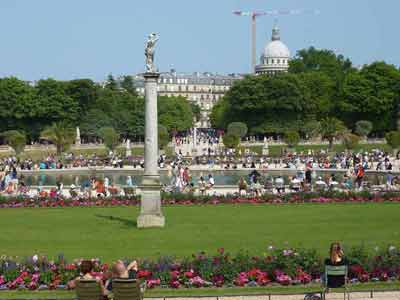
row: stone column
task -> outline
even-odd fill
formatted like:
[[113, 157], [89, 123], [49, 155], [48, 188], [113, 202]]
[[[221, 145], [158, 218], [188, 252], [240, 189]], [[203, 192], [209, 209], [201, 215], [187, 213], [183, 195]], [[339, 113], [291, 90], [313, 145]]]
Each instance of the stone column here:
[[145, 79], [145, 148], [144, 163], [145, 167], [141, 190], [142, 188], [141, 199], [141, 211], [137, 221], [137, 226], [140, 228], [153, 227], [164, 227], [165, 223], [165, 219], [161, 210], [160, 178], [158, 170], [158, 126], [157, 103], [157, 81], [159, 77], [159, 73], [145, 73], [144, 77]]

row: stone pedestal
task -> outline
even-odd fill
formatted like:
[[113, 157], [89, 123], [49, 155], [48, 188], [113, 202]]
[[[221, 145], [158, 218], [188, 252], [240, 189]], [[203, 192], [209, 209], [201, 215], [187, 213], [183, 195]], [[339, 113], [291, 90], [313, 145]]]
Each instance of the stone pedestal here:
[[262, 155], [266, 155], [265, 156], [269, 155], [269, 147], [267, 143], [264, 143], [262, 150]]
[[145, 140], [144, 169], [144, 174], [141, 188], [142, 192], [141, 205], [141, 211], [137, 221], [137, 226], [140, 228], [157, 227], [164, 227], [165, 223], [165, 219], [161, 210], [161, 196], [160, 191], [161, 189], [160, 178], [158, 170], [158, 128], [157, 105], [157, 81], [159, 77], [159, 73], [145, 73], [144, 77], [145, 79]]

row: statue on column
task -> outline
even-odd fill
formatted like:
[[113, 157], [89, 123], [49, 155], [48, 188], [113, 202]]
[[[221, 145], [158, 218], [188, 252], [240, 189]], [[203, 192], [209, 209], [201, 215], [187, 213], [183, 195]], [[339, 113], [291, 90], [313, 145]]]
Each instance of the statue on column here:
[[81, 144], [81, 140], [80, 131], [79, 127], [76, 127], [76, 132], [75, 143], [76, 145], [80, 145]]
[[149, 73], [155, 73], [157, 72], [156, 68], [154, 64], [154, 59], [155, 47], [156, 43], [158, 40], [158, 35], [155, 33], [151, 33], [148, 37], [145, 50], [146, 62], [146, 72]]

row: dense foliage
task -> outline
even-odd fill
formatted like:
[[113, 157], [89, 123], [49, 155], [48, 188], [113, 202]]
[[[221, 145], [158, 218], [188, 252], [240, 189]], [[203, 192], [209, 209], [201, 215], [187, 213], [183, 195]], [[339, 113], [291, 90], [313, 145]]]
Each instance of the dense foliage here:
[[[124, 138], [128, 137], [134, 140], [143, 139], [144, 131], [144, 98], [137, 96], [132, 76], [126, 76], [116, 79], [110, 74], [103, 87], [89, 79], [80, 79], [68, 81], [59, 81], [52, 79], [44, 79], [32, 84], [13, 77], [5, 78], [0, 78], [0, 104], [2, 108], [0, 112], [0, 117], [3, 121], [0, 125], [0, 132], [11, 130], [25, 131], [28, 141], [38, 140], [43, 130], [61, 121], [72, 127], [79, 126], [81, 130], [81, 135], [84, 140], [91, 140], [99, 138], [99, 129], [103, 127], [112, 127]], [[174, 130], [181, 131], [192, 127], [193, 117], [192, 107], [184, 98], [164, 97], [159, 97], [159, 116], [160, 124], [166, 127], [170, 133]]]
[[[266, 245], [266, 251], [261, 255], [238, 249], [236, 254], [232, 255], [223, 248], [219, 248], [217, 253], [213, 255], [201, 252], [190, 257], [181, 259], [171, 256], [162, 256], [156, 259], [141, 260], [137, 274], [137, 278], [146, 284], [147, 288], [180, 288], [266, 286], [274, 283], [285, 286], [292, 285], [304, 285], [314, 282], [320, 283], [324, 268], [324, 256], [319, 255], [316, 250], [309, 248], [279, 248], [272, 245]], [[68, 281], [78, 277], [80, 260], [69, 262], [62, 254], [54, 261], [45, 256], [35, 255], [21, 260], [4, 256], [0, 257], [0, 289], [9, 290], [64, 289]], [[346, 249], [346, 256], [349, 262], [349, 278], [352, 283], [375, 281], [396, 281], [400, 275], [400, 251], [395, 246], [390, 245], [382, 249], [368, 249], [362, 245]], [[112, 265], [101, 262], [97, 259], [92, 259], [95, 269], [91, 275], [105, 281]]]
[[[247, 125], [251, 133], [283, 134], [289, 130], [295, 130], [306, 136], [313, 132], [313, 126], [304, 129], [304, 124], [316, 125], [315, 121], [319, 121], [325, 118], [336, 118], [343, 122], [346, 127], [363, 135], [372, 131], [373, 134], [382, 136], [386, 132], [397, 128], [398, 109], [400, 104], [400, 70], [394, 66], [381, 62], [376, 62], [358, 69], [352, 67], [351, 61], [331, 51], [311, 48], [297, 52], [297, 57], [291, 61], [288, 73], [284, 73], [273, 76], [262, 75], [258, 76], [248, 76], [243, 80], [236, 82], [229, 92], [213, 109], [211, 119], [213, 126], [220, 128], [227, 128], [228, 123], [240, 121]], [[372, 128], [366, 123], [356, 123], [362, 120], [371, 122]]]

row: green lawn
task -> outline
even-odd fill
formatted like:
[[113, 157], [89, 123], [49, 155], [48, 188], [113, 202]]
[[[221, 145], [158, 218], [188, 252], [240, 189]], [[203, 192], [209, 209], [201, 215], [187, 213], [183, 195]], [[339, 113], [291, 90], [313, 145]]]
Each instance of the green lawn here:
[[122, 258], [134, 258], [152, 257], [162, 254], [176, 255], [182, 257], [203, 250], [213, 253], [218, 247], [223, 247], [232, 253], [242, 249], [248, 250], [255, 254], [262, 254], [268, 245], [283, 246], [300, 246], [317, 248], [321, 254], [325, 254], [331, 241], [338, 240], [344, 242], [345, 246], [363, 243], [372, 248], [378, 245], [397, 244], [400, 239], [400, 204], [317, 204], [270, 206], [235, 205], [215, 206], [170, 206], [164, 208], [167, 224], [164, 229], [152, 229], [140, 230], [136, 228], [135, 220], [139, 212], [138, 208], [65, 208], [43, 209], [0, 209], [0, 254], [25, 256], [37, 253], [53, 256], [62, 253], [68, 258], [99, 257], [106, 261]]
[[[388, 144], [374, 143], [369, 144], [358, 144], [354, 150], [355, 151], [365, 152], [366, 151], [370, 151], [373, 149], [380, 149], [389, 152], [389, 153], [393, 151]], [[314, 144], [310, 145], [298, 145], [294, 147], [294, 151], [298, 152], [303, 152], [308, 153], [306, 152], [310, 149], [314, 151], [328, 150], [328, 145]], [[288, 147], [285, 145], [269, 145], [269, 155], [273, 157], [277, 157], [281, 156], [282, 150]], [[334, 144], [333, 147], [332, 152], [340, 152], [345, 150], [344, 144]], [[260, 154], [262, 153], [262, 146], [250, 146], [249, 148], [253, 151]]]

